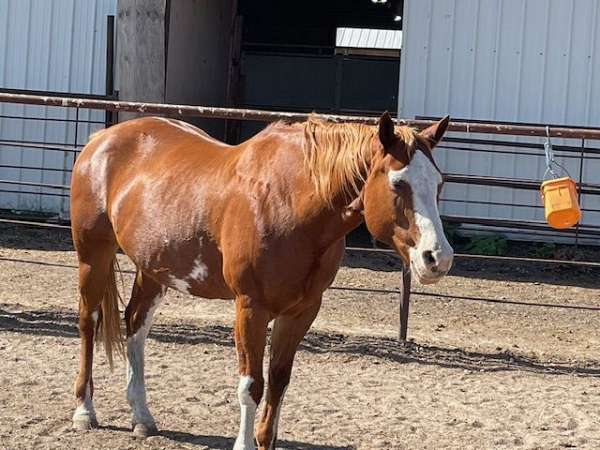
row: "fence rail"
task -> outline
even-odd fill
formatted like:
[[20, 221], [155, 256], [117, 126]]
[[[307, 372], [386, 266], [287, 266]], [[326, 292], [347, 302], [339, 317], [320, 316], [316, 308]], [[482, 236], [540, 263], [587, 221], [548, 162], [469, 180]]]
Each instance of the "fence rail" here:
[[[76, 110], [75, 118], [53, 119], [67, 121], [75, 126], [75, 137], [72, 143], [0, 140], [2, 146], [35, 151], [56, 151], [75, 156], [82, 146], [78, 139], [78, 124], [100, 125], [100, 121], [82, 120], [79, 109], [92, 109], [116, 112], [132, 112], [173, 116], [187, 116], [268, 122], [277, 120], [296, 121], [306, 120], [308, 113], [166, 104], [118, 101], [112, 98], [97, 96], [66, 97], [51, 93], [44, 95], [40, 93], [19, 93], [15, 91], [0, 92], [0, 103], [52, 106], [71, 108]], [[561, 158], [579, 161], [578, 186], [580, 196], [600, 196], [600, 185], [583, 182], [584, 161], [600, 160], [600, 148], [586, 147], [586, 140], [600, 140], [600, 129], [576, 127], [529, 125], [509, 123], [451, 121], [449, 131], [469, 133], [469, 138], [448, 136], [440, 146], [450, 151], [479, 152], [484, 153], [543, 157], [543, 146], [536, 142], [512, 142], [499, 139], [471, 138], [472, 134], [504, 135], [563, 138], [580, 140], [579, 145], [556, 145], [555, 150]], [[577, 245], [580, 239], [598, 236], [600, 227], [582, 226], [565, 231], [557, 232], [541, 222], [506, 219], [489, 221], [471, 214], [447, 216], [448, 221], [469, 225], [488, 229], [499, 227], [525, 231], [542, 239], [550, 235], [571, 237]], [[540, 180], [447, 173], [444, 178], [449, 184], [505, 188], [532, 192], [539, 189]], [[57, 190], [68, 192], [67, 184], [0, 179], [0, 185], [5, 186], [4, 193], [19, 190], [8, 186], [23, 186], [31, 189], [19, 191], [24, 195], [57, 197]], [[492, 199], [471, 198], [441, 197], [442, 202], [486, 207], [515, 206], [540, 210], [539, 204], [510, 201], [502, 202]], [[379, 117], [319, 114], [324, 120], [358, 122], [376, 124]], [[399, 119], [397, 123], [422, 128], [434, 123], [431, 117], [414, 120]], [[41, 169], [50, 172], [69, 174], [70, 166], [59, 168]], [[585, 213], [600, 213], [600, 208], [582, 207]], [[34, 170], [22, 163], [18, 170]], [[30, 118], [34, 120], [43, 120], [42, 116]], [[11, 119], [18, 117], [10, 114]]]
[[[254, 109], [245, 109], [137, 102], [128, 102], [112, 100], [101, 100], [89, 98], [75, 98], [71, 97], [18, 94], [0, 92], [0, 102], [48, 106], [54, 106], [103, 110], [107, 111], [164, 114], [170, 114], [178, 116], [191, 116], [220, 119], [243, 120], [269, 122], [281, 120], [290, 121], [304, 121], [311, 115], [307, 113], [266, 111]], [[512, 124], [481, 122], [451, 122], [447, 130], [457, 132], [495, 134], [506, 134], [520, 136], [529, 136], [565, 138], [593, 139], [600, 140], [600, 129], [563, 127], [525, 126]], [[332, 114], [318, 114], [322, 119], [337, 122], [357, 122], [369, 124], [378, 124], [379, 117], [371, 116], [338, 115]], [[431, 120], [395, 119], [397, 124], [423, 128], [436, 122]]]

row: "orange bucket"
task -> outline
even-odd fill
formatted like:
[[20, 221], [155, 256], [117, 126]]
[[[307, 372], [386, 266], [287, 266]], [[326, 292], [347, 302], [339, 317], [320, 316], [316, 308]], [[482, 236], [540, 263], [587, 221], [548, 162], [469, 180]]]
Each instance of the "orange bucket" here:
[[581, 212], [578, 204], [576, 183], [569, 177], [560, 178], [544, 181], [541, 187], [541, 193], [545, 208], [545, 217], [550, 226], [557, 229], [563, 229], [571, 227], [577, 224], [581, 217]]

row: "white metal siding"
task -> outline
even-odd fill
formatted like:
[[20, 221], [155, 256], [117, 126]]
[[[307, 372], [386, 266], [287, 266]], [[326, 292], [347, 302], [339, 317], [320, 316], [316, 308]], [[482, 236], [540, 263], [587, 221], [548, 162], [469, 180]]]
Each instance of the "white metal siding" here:
[[[0, 88], [58, 91], [68, 93], [105, 94], [105, 72], [106, 16], [116, 14], [117, 0], [0, 0]], [[0, 122], [0, 140], [23, 140], [72, 144], [74, 140], [74, 126], [59, 122], [28, 121], [2, 118]], [[0, 165], [22, 165], [49, 168], [71, 167], [72, 155], [60, 152], [28, 150], [16, 147], [0, 146]], [[8, 208], [65, 213], [68, 203], [58, 197], [53, 197], [25, 194], [9, 194], [0, 192], [0, 208]], [[69, 176], [59, 172], [0, 168], [0, 179], [59, 184], [69, 184]], [[75, 111], [58, 108], [0, 104], [0, 115], [58, 118], [75, 118]], [[83, 119], [103, 120], [103, 112], [82, 110], [79, 116]], [[83, 124], [78, 127], [79, 143], [84, 142], [91, 128]], [[25, 187], [3, 184], [2, 189], [33, 191], [40, 188]]]
[[396, 30], [374, 29], [352, 28], [339, 27], [336, 32], [336, 47], [355, 48], [384, 49], [393, 49], [400, 50], [402, 41], [402, 30]]
[[[404, 26], [399, 93], [399, 115], [403, 117], [451, 115], [455, 118], [578, 125], [600, 127], [600, 2], [593, 0], [406, 0], [404, 6]], [[478, 154], [454, 150], [440, 150], [437, 158], [446, 172], [522, 178], [542, 178], [544, 169], [543, 158], [507, 155]], [[500, 203], [539, 203], [539, 193], [504, 189], [457, 185], [448, 185], [443, 196], [448, 198], [492, 201]], [[443, 203], [442, 213], [486, 217], [543, 220], [543, 210], [539, 209]], [[587, 161], [583, 176], [583, 182], [598, 182], [600, 171], [599, 161]], [[583, 224], [600, 223], [600, 213], [584, 213]], [[600, 208], [600, 201], [584, 196], [582, 203], [585, 208]], [[565, 162], [574, 179], [579, 176], [578, 161]], [[556, 144], [581, 145], [573, 140], [552, 140]], [[514, 141], [543, 142], [532, 138], [505, 138]], [[472, 138], [498, 138], [498, 136], [471, 135]], [[597, 142], [588, 141], [589, 146], [600, 147]]]

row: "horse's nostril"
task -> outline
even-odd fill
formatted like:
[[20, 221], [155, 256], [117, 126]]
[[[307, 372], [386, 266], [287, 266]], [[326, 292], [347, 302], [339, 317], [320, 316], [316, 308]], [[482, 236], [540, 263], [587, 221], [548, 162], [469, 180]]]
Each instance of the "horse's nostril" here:
[[429, 251], [424, 251], [422, 255], [424, 261], [427, 267], [429, 267], [433, 272], [437, 271], [437, 262], [433, 252], [428, 250]]

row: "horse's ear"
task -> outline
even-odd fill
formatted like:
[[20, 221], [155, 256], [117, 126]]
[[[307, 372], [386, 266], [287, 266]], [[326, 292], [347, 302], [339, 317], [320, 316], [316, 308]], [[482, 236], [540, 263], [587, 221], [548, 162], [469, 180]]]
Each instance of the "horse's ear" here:
[[447, 115], [435, 124], [434, 124], [423, 130], [420, 134], [428, 139], [432, 142], [434, 146], [438, 144], [444, 135], [448, 127], [450, 117]]
[[386, 110], [382, 115], [379, 121], [379, 139], [385, 151], [393, 146], [397, 138], [396, 139], [394, 128], [394, 123], [392, 119]]

